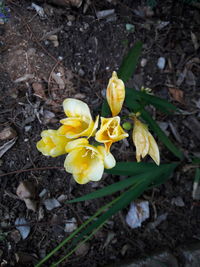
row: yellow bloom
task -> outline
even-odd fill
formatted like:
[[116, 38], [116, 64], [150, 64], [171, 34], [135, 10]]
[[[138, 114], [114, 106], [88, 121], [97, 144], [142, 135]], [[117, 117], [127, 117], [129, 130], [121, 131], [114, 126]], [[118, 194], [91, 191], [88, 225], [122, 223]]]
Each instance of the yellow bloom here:
[[36, 145], [38, 150], [44, 155], [47, 156], [56, 157], [58, 156], [66, 153], [65, 148], [66, 144], [70, 140], [63, 136], [61, 136], [59, 135], [57, 130], [43, 130], [41, 134], [42, 139], [39, 141], [38, 141]]
[[121, 110], [125, 97], [125, 87], [123, 81], [117, 77], [117, 73], [115, 71], [112, 73], [112, 77], [110, 79], [108, 84], [106, 98], [107, 96], [107, 101], [110, 107], [112, 114], [112, 116], [117, 116]]
[[159, 150], [156, 142], [154, 138], [148, 130], [148, 127], [137, 119], [136, 116], [132, 119], [134, 119], [134, 127], [132, 135], [133, 141], [136, 147], [136, 156], [137, 162], [140, 162], [141, 161], [140, 157], [144, 158], [148, 153], [150, 156], [155, 162], [158, 166], [160, 163], [160, 159]]
[[104, 146], [95, 147], [89, 144], [88, 140], [85, 138], [79, 138], [81, 139], [74, 140], [70, 142], [66, 145], [66, 151], [69, 153], [66, 158], [64, 164], [66, 171], [72, 174], [77, 183], [82, 184], [88, 183], [90, 181], [99, 181], [102, 177], [104, 171], [104, 167], [107, 168], [113, 168], [116, 163], [112, 153], [106, 154]]
[[59, 134], [66, 136], [67, 138], [74, 139], [83, 136], [87, 136], [88, 138], [93, 135], [94, 135], [95, 131], [98, 126], [98, 123], [99, 117], [96, 118], [95, 123], [92, 119], [92, 118], [88, 105], [81, 101], [76, 99], [68, 98], [63, 102], [63, 107], [66, 115], [69, 118], [63, 119], [60, 121], [63, 125], [58, 129]]
[[95, 137], [96, 141], [100, 142], [105, 144], [106, 151], [109, 152], [111, 147], [112, 143], [119, 141], [129, 136], [128, 135], [125, 131], [124, 131], [120, 125], [120, 117], [116, 116], [117, 117], [109, 118], [105, 118], [101, 117], [101, 125], [100, 130], [98, 130]]

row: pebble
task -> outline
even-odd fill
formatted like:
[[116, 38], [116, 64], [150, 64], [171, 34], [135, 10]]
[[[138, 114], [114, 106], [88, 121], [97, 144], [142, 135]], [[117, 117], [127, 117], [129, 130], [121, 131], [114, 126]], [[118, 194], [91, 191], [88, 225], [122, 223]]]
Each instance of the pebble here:
[[159, 57], [158, 62], [157, 60], [157, 65], [160, 70], [163, 70], [165, 68], [166, 60], [164, 57]]

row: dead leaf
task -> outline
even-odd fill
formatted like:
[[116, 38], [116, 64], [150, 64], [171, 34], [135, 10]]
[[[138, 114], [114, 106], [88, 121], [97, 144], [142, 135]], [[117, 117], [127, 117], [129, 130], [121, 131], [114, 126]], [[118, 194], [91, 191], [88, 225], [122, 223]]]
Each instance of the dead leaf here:
[[24, 201], [26, 205], [27, 209], [29, 209], [35, 212], [37, 208], [37, 206], [36, 202], [34, 198], [35, 198], [35, 188], [33, 184], [29, 181], [24, 181], [20, 183], [16, 191], [16, 193], [20, 199]]
[[15, 138], [17, 135], [16, 131], [12, 128], [11, 127], [7, 127], [3, 129], [0, 133], [0, 140], [4, 140], [11, 139]]
[[195, 50], [198, 50], [199, 46], [198, 41], [196, 36], [192, 31], [191, 33], [191, 37]]
[[61, 75], [62, 74], [58, 73], [53, 72], [52, 75], [52, 77], [58, 85], [60, 89], [64, 89], [65, 88], [65, 84], [62, 78], [61, 79]]
[[37, 82], [34, 82], [32, 85], [32, 87], [34, 91], [34, 95], [39, 97], [43, 99], [46, 99], [45, 90], [42, 84]]
[[0, 148], [0, 158], [14, 145], [17, 139], [17, 137], [9, 141], [2, 146]]
[[16, 193], [20, 199], [24, 200], [26, 198], [35, 198], [35, 189], [34, 184], [29, 181], [22, 181], [24, 182], [20, 182], [19, 186], [17, 188]]
[[175, 88], [168, 88], [171, 95], [173, 99], [174, 100], [182, 104], [184, 104], [183, 93], [183, 91], [179, 89]]

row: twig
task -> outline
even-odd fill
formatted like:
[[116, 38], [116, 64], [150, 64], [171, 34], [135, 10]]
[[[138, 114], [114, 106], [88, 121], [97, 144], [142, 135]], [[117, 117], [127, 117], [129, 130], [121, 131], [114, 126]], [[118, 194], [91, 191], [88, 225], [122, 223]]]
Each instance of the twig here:
[[52, 166], [49, 166], [45, 167], [34, 168], [26, 169], [22, 169], [14, 171], [8, 173], [0, 174], [0, 177], [3, 177], [8, 175], [17, 174], [25, 172], [36, 171], [44, 170], [53, 169], [64, 169], [64, 167], [54, 166], [56, 167]]

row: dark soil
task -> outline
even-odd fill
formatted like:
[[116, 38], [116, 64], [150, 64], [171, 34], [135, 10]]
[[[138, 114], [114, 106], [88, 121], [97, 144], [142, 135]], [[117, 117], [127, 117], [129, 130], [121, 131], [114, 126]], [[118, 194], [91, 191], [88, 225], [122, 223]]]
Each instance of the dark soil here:
[[[170, 101], [182, 110], [182, 114], [167, 116], [152, 109], [152, 116], [159, 122], [165, 122], [169, 138], [183, 151], [187, 161], [189, 155], [195, 157], [199, 156], [200, 81], [199, 35], [200, 19], [200, 10], [196, 7], [185, 4], [181, 1], [158, 1], [151, 14], [145, 10], [145, 1], [117, 1], [116, 5], [108, 1], [92, 1], [85, 13], [83, 12], [84, 4], [79, 8], [66, 6], [62, 7], [37, 1], [45, 9], [46, 18], [42, 19], [30, 7], [31, 1], [10, 1], [6, 3], [10, 10], [10, 19], [0, 29], [0, 131], [10, 125], [17, 133], [17, 141], [0, 159], [0, 223], [0, 256], [2, 266], [31, 266], [46, 255], [68, 235], [64, 231], [65, 223], [74, 217], [79, 225], [95, 212], [96, 210], [112, 198], [107, 198], [70, 205], [61, 203], [61, 207], [48, 211], [42, 204], [38, 194], [44, 189], [48, 190], [45, 198], [57, 198], [61, 195], [66, 195], [69, 200], [124, 178], [105, 175], [99, 183], [92, 183], [82, 186], [75, 183], [70, 175], [62, 169], [65, 156], [54, 158], [45, 157], [36, 150], [36, 143], [40, 138], [41, 131], [45, 129], [56, 129], [59, 125], [59, 120], [65, 116], [62, 107], [63, 100], [68, 97], [79, 98], [88, 104], [94, 116], [100, 112], [108, 81], [113, 71], [117, 71], [124, 56], [137, 40], [144, 42], [141, 59], [146, 59], [147, 63], [144, 67], [139, 64], [135, 74], [129, 85], [138, 89], [143, 85], [152, 89], [154, 94]], [[137, 259], [161, 250], [169, 250], [176, 254], [182, 267], [183, 262], [178, 253], [178, 247], [192, 243], [199, 240], [200, 232], [199, 202], [193, 202], [192, 193], [195, 169], [185, 163], [177, 169], [170, 180], [164, 185], [146, 192], [141, 198], [150, 201], [151, 216], [140, 228], [132, 229], [124, 222], [127, 210], [123, 210], [112, 218], [88, 243], [88, 251], [74, 254], [62, 266], [101, 266], [129, 259]], [[36, 212], [27, 209], [24, 202], [15, 195], [20, 181], [28, 180], [36, 189], [36, 199], [39, 207]], [[135, 160], [135, 154], [131, 139], [127, 143], [121, 142], [112, 149], [119, 161]], [[31, 232], [25, 240], [20, 239], [15, 227], [15, 220], [19, 217], [25, 218], [31, 227]], [[178, 160], [160, 143], [161, 162], [170, 162]], [[97, 19], [96, 12], [106, 9], [114, 9], [116, 17], [112, 17], [111, 22], [108, 18]], [[148, 226], [150, 222], [154, 222], [158, 216], [167, 213], [167, 218], [151, 231]], [[64, 89], [51, 77], [54, 72], [61, 73], [65, 84]], [[47, 33], [56, 30], [54, 34], [58, 36], [58, 47], [54, 46], [53, 42], [47, 38]], [[158, 57], [163, 57], [167, 60], [164, 70], [157, 68]], [[180, 196], [184, 203], [182, 207], [173, 204], [172, 199]], [[63, 249], [51, 259], [51, 263], [65, 254]], [[126, 31], [126, 23], [134, 24], [134, 32]], [[32, 75], [20, 82], [15, 81], [27, 74]], [[113, 239], [106, 245], [106, 239], [113, 233]], [[10, 140], [0, 140], [0, 147]], [[163, 28], [160, 22], [170, 22]], [[36, 92], [35, 85], [40, 85], [40, 89]], [[180, 74], [186, 76], [181, 81]], [[19, 172], [27, 169], [33, 169], [26, 172]], [[176, 93], [181, 93], [181, 99]]]

